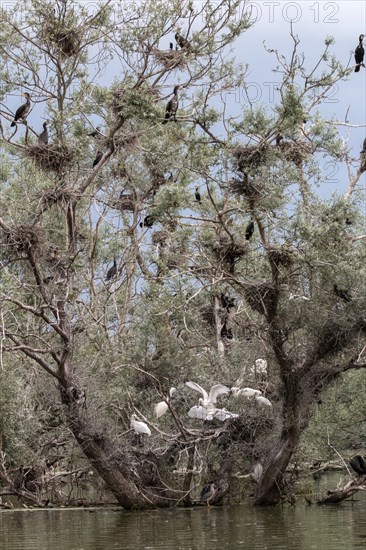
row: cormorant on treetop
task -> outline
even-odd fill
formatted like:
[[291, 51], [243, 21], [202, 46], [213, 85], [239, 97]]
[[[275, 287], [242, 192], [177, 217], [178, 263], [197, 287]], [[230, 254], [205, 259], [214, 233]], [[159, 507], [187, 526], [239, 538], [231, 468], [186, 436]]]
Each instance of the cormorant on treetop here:
[[48, 143], [48, 137], [47, 122], [44, 122], [43, 125], [43, 130], [39, 136], [38, 137], [38, 142], [47, 145]]
[[195, 194], [195, 198], [197, 202], [201, 203], [201, 196], [198, 190], [198, 187], [196, 187]]
[[179, 86], [175, 86], [173, 92], [173, 96], [168, 102], [166, 107], [165, 118], [162, 124], [166, 124], [169, 120], [174, 119], [172, 120], [176, 121], [176, 113], [178, 109], [178, 94]]
[[339, 288], [337, 284], [334, 284], [333, 287], [335, 294], [343, 300], [347, 302], [351, 302], [352, 300], [349, 291]]
[[246, 240], [250, 240], [253, 235], [254, 231], [254, 223], [252, 219], [247, 226], [245, 232], [245, 238]]
[[190, 48], [190, 44], [188, 40], [185, 38], [177, 31], [175, 35], [175, 39], [180, 48], [185, 49], [183, 48], [188, 49]]
[[171, 51], [173, 51], [174, 47], [173, 43], [171, 41], [169, 45]]
[[27, 115], [28, 115], [30, 108], [31, 103], [30, 102], [30, 97], [29, 93], [26, 92], [22, 94], [26, 99], [26, 103], [20, 106], [17, 110], [15, 114], [13, 122], [11, 123], [11, 127], [15, 126], [17, 121], [21, 119], [22, 119], [24, 123]]
[[115, 257], [114, 260], [112, 267], [109, 268], [107, 272], [105, 280], [108, 281], [115, 277], [117, 273], [117, 265]]
[[364, 66], [363, 59], [364, 61], [364, 51], [363, 42], [364, 36], [362, 33], [359, 37], [359, 43], [356, 48], [355, 51], [355, 61], [356, 63], [355, 72], [359, 72], [361, 66], [365, 67]]

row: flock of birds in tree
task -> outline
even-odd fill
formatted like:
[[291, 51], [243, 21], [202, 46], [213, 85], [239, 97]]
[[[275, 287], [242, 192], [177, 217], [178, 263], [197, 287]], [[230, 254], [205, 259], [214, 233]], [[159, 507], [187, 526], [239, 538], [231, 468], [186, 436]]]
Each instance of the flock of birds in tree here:
[[[222, 384], [217, 384], [212, 386], [209, 392], [196, 382], [191, 381], [187, 381], [186, 386], [195, 391], [201, 394], [197, 405], [192, 406], [188, 412], [188, 417], [198, 420], [209, 422], [213, 420], [225, 421], [238, 418], [239, 414], [228, 411], [224, 408], [217, 408], [217, 399], [223, 395], [231, 395], [236, 398], [243, 397], [249, 400], [253, 400], [261, 407], [272, 409], [272, 404], [269, 399], [263, 396], [260, 390], [248, 387], [242, 388], [235, 386], [231, 388]], [[157, 419], [159, 419], [168, 412], [172, 400], [178, 390], [173, 386], [166, 397], [154, 406], [155, 414]], [[151, 435], [151, 431], [146, 423], [138, 420], [135, 414], [131, 418], [130, 428], [138, 435]], [[263, 359], [257, 359], [254, 371], [263, 374], [267, 374], [267, 361]]]

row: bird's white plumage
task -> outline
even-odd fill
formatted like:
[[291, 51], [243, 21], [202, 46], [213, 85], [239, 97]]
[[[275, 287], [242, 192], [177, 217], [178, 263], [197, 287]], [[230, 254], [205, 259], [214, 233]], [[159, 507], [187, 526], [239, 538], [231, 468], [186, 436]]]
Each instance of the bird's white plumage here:
[[169, 392], [169, 396], [163, 401], [159, 402], [155, 407], [155, 413], [157, 418], [159, 418], [165, 414], [168, 410], [169, 409], [168, 404], [168, 403], [173, 396], [177, 391], [175, 387], [171, 387]]
[[244, 397], [251, 398], [262, 395], [262, 391], [251, 388], [245, 388], [241, 389], [236, 387], [232, 387], [234, 388], [231, 388], [231, 392], [234, 396], [235, 397]]
[[131, 417], [131, 421], [130, 426], [135, 432], [137, 434], [145, 434], [149, 436], [151, 436], [151, 432], [148, 426], [145, 422], [139, 421], [137, 419], [136, 415], [133, 414]]
[[199, 392], [203, 395], [203, 400], [201, 397], [199, 400], [199, 405], [206, 410], [206, 420], [212, 420], [214, 416], [216, 409], [215, 404], [218, 396], [221, 395], [226, 394], [230, 392], [230, 388], [224, 385], [220, 384], [215, 385], [211, 387], [209, 395], [199, 384], [189, 381], [185, 384], [192, 389]]
[[262, 407], [272, 407], [272, 403], [266, 398], [260, 395], [256, 395], [255, 398], [256, 402]]
[[193, 418], [201, 420], [206, 420], [207, 416], [207, 414], [206, 409], [201, 406], [198, 405], [194, 405], [188, 412], [188, 416], [191, 418]]
[[239, 416], [239, 414], [229, 412], [225, 408], [221, 409], [216, 409], [216, 411], [213, 418], [223, 421], [231, 419], [238, 418]]
[[264, 359], [259, 358], [259, 359], [256, 360], [255, 363], [256, 372], [259, 373], [263, 374], [267, 374], [267, 361]]

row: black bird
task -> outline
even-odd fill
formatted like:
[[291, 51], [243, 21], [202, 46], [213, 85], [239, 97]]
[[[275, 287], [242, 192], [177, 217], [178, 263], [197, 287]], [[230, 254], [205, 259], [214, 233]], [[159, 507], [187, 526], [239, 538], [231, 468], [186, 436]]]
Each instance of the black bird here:
[[235, 299], [228, 296], [221, 292], [220, 297], [221, 306], [229, 311], [230, 308], [235, 307]]
[[140, 224], [141, 229], [143, 227], [151, 228], [154, 224], [154, 219], [152, 215], [147, 215], [144, 219]]
[[346, 225], [352, 225], [352, 220], [348, 217], [346, 217], [345, 222]]
[[11, 127], [12, 127], [16, 126], [16, 122], [21, 119], [22, 119], [24, 122], [29, 112], [31, 103], [30, 102], [30, 97], [29, 93], [26, 92], [22, 94], [26, 99], [26, 103], [20, 106], [17, 110], [15, 114], [13, 122], [11, 123]]
[[355, 51], [355, 61], [356, 63], [355, 72], [359, 72], [361, 65], [364, 67], [363, 61], [364, 59], [364, 51], [363, 42], [364, 36], [362, 33], [359, 37], [359, 43], [356, 48]]
[[92, 132], [88, 133], [88, 136], [95, 138], [97, 138], [101, 136], [102, 135], [100, 131], [100, 127], [98, 125], [95, 130]]
[[196, 187], [195, 194], [195, 198], [197, 202], [201, 203], [201, 196], [198, 190], [198, 187]]
[[276, 139], [276, 145], [278, 146], [283, 139], [283, 136], [282, 135], [278, 133], [276, 136], [275, 141]]
[[350, 293], [347, 290], [339, 288], [337, 284], [334, 284], [333, 287], [335, 294], [340, 298], [346, 302], [351, 302], [352, 300]]
[[232, 329], [231, 328], [226, 326], [226, 322], [222, 327], [221, 332], [221, 337], [226, 339], [231, 340], [234, 338]]
[[117, 273], [117, 265], [115, 257], [114, 260], [112, 267], [109, 268], [106, 275], [105, 281], [109, 281], [115, 277]]
[[176, 32], [175, 37], [175, 39], [180, 48], [184, 49], [188, 49], [190, 48], [190, 44], [188, 40], [182, 36], [179, 32]]
[[165, 118], [162, 124], [166, 124], [169, 120], [173, 119], [172, 120], [176, 121], [176, 115], [178, 108], [179, 101], [178, 100], [178, 94], [179, 86], [175, 86], [173, 92], [173, 97], [171, 98], [167, 104], [165, 114]]
[[208, 507], [213, 500], [214, 500], [217, 495], [219, 490], [219, 486], [215, 482], [211, 481], [206, 485], [204, 486], [201, 492], [200, 497], [200, 503], [204, 503], [208, 505]]
[[359, 153], [362, 154], [366, 154], [366, 137], [363, 142], [363, 148], [361, 152]]
[[171, 51], [174, 49], [174, 46], [172, 42], [170, 42], [169, 46]]
[[247, 226], [245, 230], [245, 238], [246, 240], [250, 240], [253, 235], [254, 231], [254, 223], [252, 219]]
[[356, 455], [351, 459], [349, 463], [352, 468], [358, 475], [363, 476], [361, 475], [366, 475], [366, 462], [362, 456], [360, 455]]
[[47, 145], [48, 143], [48, 135], [47, 124], [45, 121], [43, 124], [43, 130], [40, 135], [39, 133], [38, 140], [39, 143]]
[[103, 153], [100, 151], [98, 151], [95, 159], [93, 162], [93, 168], [98, 165], [103, 156]]

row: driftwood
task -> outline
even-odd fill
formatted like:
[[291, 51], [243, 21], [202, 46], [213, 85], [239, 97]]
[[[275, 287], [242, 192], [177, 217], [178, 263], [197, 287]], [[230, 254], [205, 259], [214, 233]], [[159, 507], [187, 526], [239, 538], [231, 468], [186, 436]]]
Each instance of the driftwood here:
[[347, 499], [351, 497], [355, 493], [359, 491], [366, 491], [366, 476], [363, 476], [360, 480], [352, 479], [343, 487], [338, 487], [335, 491], [328, 490], [326, 496], [318, 498], [317, 501], [318, 504], [335, 504]]

